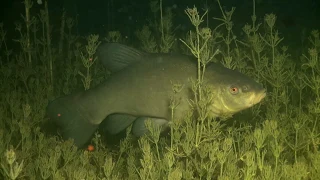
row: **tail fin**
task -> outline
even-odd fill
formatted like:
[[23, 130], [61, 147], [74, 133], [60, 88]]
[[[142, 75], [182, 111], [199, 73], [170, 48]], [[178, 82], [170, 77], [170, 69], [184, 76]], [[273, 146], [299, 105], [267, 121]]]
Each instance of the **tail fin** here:
[[71, 99], [67, 97], [62, 97], [50, 102], [47, 108], [47, 115], [50, 119], [50, 121], [57, 125], [61, 133], [62, 137], [66, 140], [70, 138], [74, 140], [75, 145], [79, 147], [83, 147], [87, 143], [88, 143], [94, 133], [98, 129], [98, 125], [90, 123], [90, 121], [83, 115], [79, 104]]

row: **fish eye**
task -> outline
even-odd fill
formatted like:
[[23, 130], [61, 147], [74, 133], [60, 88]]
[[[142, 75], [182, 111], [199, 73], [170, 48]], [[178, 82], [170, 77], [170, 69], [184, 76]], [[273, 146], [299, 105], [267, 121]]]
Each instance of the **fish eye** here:
[[239, 90], [237, 87], [233, 86], [231, 86], [229, 90], [231, 94], [236, 95], [234, 94], [238, 94]]

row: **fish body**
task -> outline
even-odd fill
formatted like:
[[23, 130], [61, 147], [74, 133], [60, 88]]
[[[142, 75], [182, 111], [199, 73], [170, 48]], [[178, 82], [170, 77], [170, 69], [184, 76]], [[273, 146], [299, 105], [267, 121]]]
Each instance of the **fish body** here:
[[[152, 119], [158, 124], [163, 125], [171, 120], [171, 109], [169, 108], [172, 97], [179, 99], [179, 104], [174, 113], [176, 119], [181, 119], [190, 109], [189, 99], [193, 99], [194, 95], [191, 89], [192, 85], [191, 79], [197, 80], [197, 64], [196, 59], [190, 56], [173, 54], [163, 54], [145, 53], [130, 47], [115, 43], [109, 43], [100, 45], [97, 55], [104, 65], [110, 68], [113, 73], [108, 79], [99, 85], [89, 90], [59, 98], [55, 100], [48, 105], [47, 111], [50, 118], [61, 127], [63, 138], [73, 138], [76, 145], [81, 146], [88, 142], [92, 135], [103, 121], [106, 127], [111, 133], [115, 134], [123, 130], [133, 123], [137, 134], [144, 129], [143, 122], [143, 117]], [[211, 88], [214, 93], [214, 97], [213, 102], [210, 106], [210, 115], [218, 117], [224, 114], [233, 114], [242, 110], [248, 108], [261, 101], [265, 96], [265, 89], [251, 78], [237, 71], [226, 68], [221, 65], [214, 63], [210, 63], [207, 67], [205, 73], [204, 82]], [[177, 94], [173, 90], [173, 83], [177, 83], [182, 85], [180, 90]]]

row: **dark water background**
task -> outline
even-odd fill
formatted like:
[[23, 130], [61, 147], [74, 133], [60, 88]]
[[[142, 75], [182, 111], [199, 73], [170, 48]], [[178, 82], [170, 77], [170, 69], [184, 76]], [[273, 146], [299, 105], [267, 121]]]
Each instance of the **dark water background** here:
[[[134, 31], [148, 22], [146, 21], [154, 16], [149, 7], [150, 0], [81, 0], [48, 0], [49, 7], [50, 19], [52, 25], [59, 29], [59, 23], [63, 8], [65, 8], [69, 16], [73, 17], [78, 20], [78, 25], [75, 31], [80, 35], [87, 35], [92, 33], [104, 35], [109, 31], [114, 30], [119, 30], [124, 36], [134, 36]], [[284, 36], [286, 41], [290, 41], [289, 43], [295, 41], [299, 42], [301, 38], [301, 33], [304, 29], [308, 32], [312, 29], [320, 29], [320, 0], [256, 0], [256, 13], [260, 22], [266, 13], [275, 13], [278, 17], [277, 27]], [[210, 7], [210, 16], [221, 17], [221, 13], [216, 0], [163, 0], [163, 6], [172, 8], [175, 15], [174, 20], [175, 25], [182, 25], [186, 31], [193, 27], [184, 13], [184, 8], [196, 6], [201, 11], [203, 8]], [[13, 38], [19, 35], [14, 31], [14, 22], [21, 21], [21, 13], [24, 14], [24, 5], [21, 0], [3, 0], [0, 6], [0, 22], [4, 22], [5, 28], [8, 32], [9, 37]], [[252, 0], [223, 0], [221, 2], [225, 9], [229, 10], [233, 7], [237, 7], [233, 17], [235, 27], [235, 33], [240, 32], [243, 25], [247, 22], [251, 23], [252, 5]], [[44, 5], [40, 5], [34, 0], [33, 1], [32, 15], [37, 14]], [[213, 27], [219, 23], [211, 18], [209, 26]]]

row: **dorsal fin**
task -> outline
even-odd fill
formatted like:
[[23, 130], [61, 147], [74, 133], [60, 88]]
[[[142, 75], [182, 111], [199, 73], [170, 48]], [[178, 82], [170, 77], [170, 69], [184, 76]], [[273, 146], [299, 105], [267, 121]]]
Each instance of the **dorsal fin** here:
[[137, 62], [141, 61], [146, 53], [145, 53], [134, 48], [129, 47], [125, 45], [117, 43], [102, 43], [98, 48], [97, 52], [98, 60], [100, 60], [105, 67], [113, 73], [119, 71], [128, 66]]

